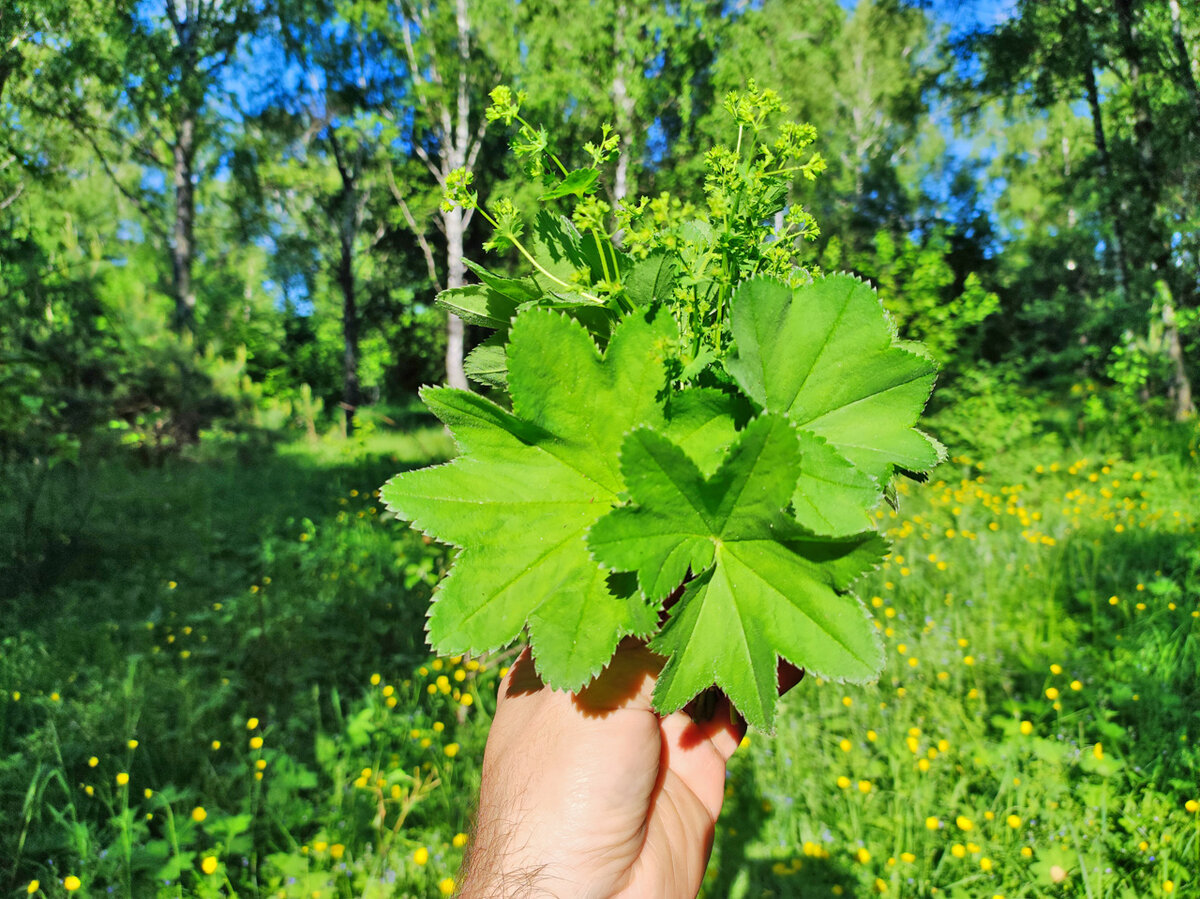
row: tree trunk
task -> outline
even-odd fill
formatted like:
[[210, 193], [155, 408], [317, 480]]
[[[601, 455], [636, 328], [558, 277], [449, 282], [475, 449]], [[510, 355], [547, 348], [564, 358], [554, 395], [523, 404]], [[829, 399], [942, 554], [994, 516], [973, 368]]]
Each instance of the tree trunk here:
[[181, 119], [173, 150], [174, 216], [171, 250], [172, 273], [175, 305], [175, 326], [177, 330], [194, 330], [196, 300], [192, 283], [192, 266], [194, 255], [194, 224], [195, 202], [194, 190], [195, 116], [188, 114]]
[[1170, 233], [1157, 214], [1158, 200], [1161, 194], [1162, 173], [1153, 140], [1154, 125], [1142, 80], [1142, 52], [1134, 16], [1134, 0], [1115, 0], [1118, 21], [1121, 53], [1126, 63], [1134, 116], [1134, 138], [1140, 161], [1135, 177], [1139, 190], [1144, 231], [1148, 235], [1147, 258], [1156, 279], [1161, 279], [1164, 338], [1173, 367], [1172, 382], [1169, 388], [1176, 418], [1183, 419], [1195, 414], [1190, 379], [1185, 367], [1178, 328], [1174, 314], [1174, 292], [1169, 280], [1172, 275]]
[[1177, 57], [1180, 80], [1190, 96], [1194, 110], [1195, 118], [1192, 124], [1192, 131], [1200, 130], [1200, 89], [1197, 85], [1192, 69], [1191, 59], [1182, 33], [1181, 16], [1181, 10], [1179, 0], [1169, 0], [1172, 28], [1172, 39]]
[[[460, 62], [452, 132], [443, 134], [446, 145], [442, 152], [443, 175], [468, 165], [468, 147], [471, 140], [470, 117], [470, 101], [467, 72], [470, 61], [470, 21], [468, 0], [456, 0], [456, 24]], [[456, 208], [442, 215], [447, 244], [447, 288], [461, 287], [465, 284], [464, 239], [468, 219], [463, 209]], [[446, 373], [448, 386], [464, 390], [469, 388], [463, 365], [465, 346], [465, 326], [463, 320], [453, 314], [448, 314], [447, 326]], [[446, 133], [451, 131], [449, 114], [444, 119]]]
[[[353, 267], [353, 252], [354, 232], [344, 219], [340, 232], [341, 251], [338, 265], [337, 278], [343, 301], [343, 334], [344, 342], [343, 365], [343, 406], [345, 417], [345, 428], [347, 436], [352, 436], [355, 426], [355, 413], [360, 400], [360, 391], [358, 367], [359, 345], [359, 334], [356, 295], [356, 283]], [[353, 206], [352, 196], [349, 205]]]
[[1099, 156], [1102, 175], [1105, 183], [1104, 192], [1114, 234], [1113, 256], [1116, 260], [1120, 289], [1124, 302], [1128, 307], [1131, 294], [1129, 265], [1126, 250], [1127, 243], [1124, 226], [1124, 216], [1112, 191], [1112, 165], [1107, 142], [1095, 75], [1091, 39], [1079, 0], [1076, 1], [1074, 11], [1085, 53], [1084, 80], [1087, 99], [1093, 125], [1093, 138]]
[[[464, 243], [465, 222], [462, 208], [456, 208], [442, 215], [447, 242], [447, 288], [461, 287], [465, 284]], [[448, 386], [464, 390], [469, 388], [463, 365], [465, 342], [465, 328], [463, 320], [452, 313], [448, 315], [447, 329], [446, 372]]]
[[359, 323], [357, 311], [356, 278], [353, 265], [355, 241], [359, 230], [362, 205], [359, 189], [359, 177], [361, 170], [361, 146], [356, 159], [350, 159], [335, 130], [330, 126], [329, 140], [341, 182], [338, 210], [338, 234], [340, 249], [336, 278], [343, 300], [343, 393], [342, 406], [345, 417], [345, 432], [348, 437], [353, 435], [355, 427], [355, 413], [360, 402], [359, 365]]
[[1169, 391], [1170, 398], [1173, 402], [1176, 420], [1182, 421], [1194, 416], [1196, 411], [1191, 384], [1184, 361], [1184, 355], [1174, 310], [1168, 299], [1164, 303], [1163, 313], [1164, 337], [1167, 347], [1167, 353], [1172, 369]]
[[612, 87], [612, 96], [615, 113], [615, 128], [620, 138], [618, 156], [614, 174], [613, 197], [616, 205], [632, 192], [630, 169], [630, 159], [634, 145], [634, 100], [629, 91], [627, 80], [627, 63], [629, 55], [625, 30], [628, 13], [626, 3], [620, 3], [617, 8], [615, 16], [614, 43], [615, 66]]

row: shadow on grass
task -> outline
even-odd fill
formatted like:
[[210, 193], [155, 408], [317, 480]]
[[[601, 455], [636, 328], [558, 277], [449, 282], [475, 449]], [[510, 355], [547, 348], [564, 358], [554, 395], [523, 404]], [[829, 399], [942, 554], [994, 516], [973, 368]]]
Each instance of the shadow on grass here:
[[[1178, 771], [1182, 753], [1196, 754], [1191, 747], [1200, 740], [1200, 621], [1193, 613], [1200, 611], [1200, 542], [1195, 534], [1168, 530], [1138, 530], [1075, 535], [1064, 548], [1065, 577], [1056, 599], [1064, 617], [1074, 620], [1078, 633], [1063, 668], [1082, 679], [1092, 695], [1092, 711], [1101, 726], [1133, 768], [1154, 776]], [[1033, 696], [1040, 692], [1046, 672], [1031, 672], [1025, 687]], [[1105, 681], [1088, 680], [1087, 672], [1104, 672]]]
[[705, 899], [751, 899], [755, 897], [798, 897], [842, 895], [852, 896], [857, 881], [832, 858], [818, 850], [806, 852], [801, 845], [781, 848], [774, 854], [763, 854], [761, 847], [765, 826], [773, 810], [761, 792], [753, 755], [736, 755], [730, 766], [723, 809], [717, 824], [712, 861], [700, 895]]
[[88, 470], [86, 513], [78, 521], [60, 490], [46, 493], [65, 504], [48, 510], [47, 521], [59, 536], [48, 545], [28, 589], [0, 597], [0, 629], [43, 661], [11, 674], [31, 697], [72, 683], [71, 695], [124, 683], [129, 697], [137, 695], [141, 729], [170, 735], [159, 747], [178, 767], [195, 766], [193, 744], [207, 746], [212, 736], [228, 729], [229, 716], [250, 713], [293, 731], [298, 745], [307, 745], [339, 694], [358, 695], [371, 671], [400, 673], [428, 657], [423, 624], [432, 586], [448, 560], [447, 552], [388, 516], [373, 492], [395, 473], [444, 458], [451, 448], [440, 427], [405, 435], [388, 435], [342, 446], [286, 446], [252, 455], [234, 451], [214, 459], [172, 459], [152, 469], [113, 460], [99, 460]]

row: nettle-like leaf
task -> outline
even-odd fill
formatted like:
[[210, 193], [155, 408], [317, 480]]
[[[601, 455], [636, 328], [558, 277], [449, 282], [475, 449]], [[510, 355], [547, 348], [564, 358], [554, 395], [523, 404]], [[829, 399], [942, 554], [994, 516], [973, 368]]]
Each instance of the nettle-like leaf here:
[[510, 644], [527, 627], [538, 669], [554, 686], [576, 690], [600, 671], [624, 635], [649, 636], [657, 626], [658, 604], [647, 602], [592, 561], [585, 543], [586, 530], [611, 507], [625, 486], [618, 458], [622, 438], [632, 427], [663, 424], [661, 393], [667, 384], [664, 350], [676, 336], [669, 316], [625, 318], [614, 331], [603, 357], [582, 325], [556, 312], [532, 308], [517, 315], [508, 338], [508, 380], [513, 412], [465, 391], [426, 387], [421, 396], [451, 431], [462, 454], [448, 464], [400, 474], [383, 486], [382, 499], [392, 511], [432, 536], [462, 549], [435, 596], [428, 623], [430, 642], [441, 654], [482, 653]]
[[[823, 438], [859, 471], [881, 483], [897, 468], [921, 473], [942, 461], [942, 446], [914, 427], [931, 393], [937, 365], [918, 348], [897, 343], [895, 330], [872, 287], [852, 276], [837, 273], [794, 288], [770, 278], [755, 278], [739, 286], [731, 301], [731, 326], [737, 354], [724, 365], [745, 393], [766, 410], [785, 413], [797, 425]], [[861, 484], [851, 483], [843, 494], [838, 487], [827, 499], [814, 498], [816, 506], [858, 497]], [[831, 470], [815, 476], [836, 485], [845, 478]]]
[[739, 434], [717, 471], [707, 478], [678, 445], [650, 428], [638, 428], [623, 441], [621, 465], [631, 502], [599, 519], [588, 534], [588, 545], [598, 561], [616, 570], [636, 572], [642, 590], [650, 600], [663, 600], [692, 574], [669, 619], [649, 647], [669, 658], [655, 688], [655, 704], [663, 713], [678, 709], [711, 684], [719, 686], [751, 724], [772, 730], [777, 697], [776, 664], [780, 657], [823, 677], [860, 682], [875, 678], [883, 661], [880, 641], [861, 602], [845, 591], [851, 581], [879, 562], [887, 544], [874, 532], [838, 539], [816, 537], [801, 528], [786, 511], [802, 467], [802, 447], [793, 424], [782, 415], [765, 413]]

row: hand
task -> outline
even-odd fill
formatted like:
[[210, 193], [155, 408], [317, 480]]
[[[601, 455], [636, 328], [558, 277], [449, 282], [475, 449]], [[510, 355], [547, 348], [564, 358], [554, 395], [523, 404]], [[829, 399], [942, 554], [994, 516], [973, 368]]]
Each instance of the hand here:
[[722, 698], [710, 720], [698, 724], [683, 710], [661, 718], [651, 707], [651, 693], [663, 660], [635, 641], [625, 641], [604, 673], [578, 694], [552, 690], [541, 682], [526, 651], [501, 683], [497, 709], [485, 752], [477, 830], [464, 875], [462, 899], [493, 899], [527, 897], [640, 897], [694, 899], [701, 885], [724, 792], [726, 764], [739, 743], [745, 727], [732, 718], [727, 700]]

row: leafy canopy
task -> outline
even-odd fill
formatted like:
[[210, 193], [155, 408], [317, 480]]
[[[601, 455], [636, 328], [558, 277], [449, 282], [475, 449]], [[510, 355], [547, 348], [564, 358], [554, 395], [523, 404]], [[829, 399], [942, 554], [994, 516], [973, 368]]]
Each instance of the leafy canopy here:
[[[687, 209], [668, 197], [634, 200], [615, 210], [597, 196], [602, 173], [619, 142], [608, 127], [585, 150], [587, 166], [572, 169], [551, 152], [547, 133], [520, 116], [521, 95], [497, 88], [489, 119], [517, 129], [511, 148], [539, 189], [541, 208], [532, 216], [505, 200], [483, 207], [467, 173], [449, 179], [446, 202], [478, 209], [494, 229], [490, 248], [515, 251], [531, 267], [528, 276], [507, 279], [471, 262], [481, 284], [443, 293], [442, 304], [494, 333], [468, 359], [468, 370], [497, 400], [445, 388], [426, 388], [423, 400], [450, 428], [462, 452], [449, 464], [397, 475], [382, 492], [393, 513], [460, 551], [432, 604], [428, 636], [439, 653], [488, 653], [527, 634], [538, 669], [551, 686], [578, 689], [603, 668], [623, 636], [638, 636], [667, 659], [654, 695], [660, 712], [677, 710], [711, 686], [723, 690], [751, 724], [770, 729], [774, 720], [780, 658], [832, 679], [863, 681], [876, 677], [883, 659], [870, 616], [848, 589], [888, 551], [871, 515], [896, 471], [921, 472], [940, 462], [941, 447], [914, 427], [932, 388], [936, 367], [918, 347], [901, 345], [873, 289], [851, 276], [813, 273], [795, 262], [798, 239], [815, 235], [815, 222], [788, 200], [792, 178], [812, 180], [822, 167], [809, 126], [768, 124], [781, 106], [775, 94], [752, 87], [726, 100], [737, 138], [708, 154], [707, 209]], [[784, 227], [776, 233], [768, 224], [782, 210]]]

